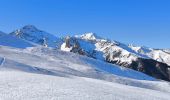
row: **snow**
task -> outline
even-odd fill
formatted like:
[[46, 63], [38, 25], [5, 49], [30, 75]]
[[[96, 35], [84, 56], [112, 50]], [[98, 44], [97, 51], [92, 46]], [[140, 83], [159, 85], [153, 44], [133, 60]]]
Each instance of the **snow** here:
[[[79, 42], [81, 47], [89, 53], [96, 51], [95, 55], [97, 59], [94, 59], [69, 52], [64, 51], [71, 51], [72, 48], [66, 48], [65, 43], [61, 44], [59, 43], [63, 42], [58, 38], [50, 34], [40, 30], [31, 25], [28, 25], [14, 32], [9, 35], [2, 32], [0, 32], [0, 98], [2, 100], [54, 100], [58, 99], [67, 100], [130, 100], [140, 100], [141, 98], [145, 100], [169, 100], [170, 96], [170, 83], [164, 81], [158, 80], [145, 74], [126, 68], [104, 62], [105, 56], [108, 54], [112, 54], [116, 53], [120, 51], [122, 53], [117, 57], [109, 59], [112, 60], [117, 60], [121, 62], [125, 62], [130, 63], [138, 57], [151, 58], [169, 64], [170, 58], [169, 50], [157, 49], [153, 49], [149, 48], [130, 45], [129, 46], [118, 42], [100, 38], [93, 33], [87, 33], [83, 35], [76, 37]], [[34, 43], [42, 44], [37, 41], [44, 39], [43, 45], [50, 47], [42, 47]], [[54, 49], [55, 46], [61, 47], [62, 51]], [[15, 37], [10, 35], [17, 35]]]
[[66, 43], [63, 43], [61, 46], [61, 50], [64, 51], [70, 52], [72, 49], [72, 47], [69, 47], [71, 48], [66, 47]]
[[153, 49], [145, 47], [142, 47], [130, 45], [129, 47], [137, 53], [141, 54], [153, 59], [158, 61], [161, 62], [165, 63], [169, 65], [170, 65], [170, 52], [169, 54], [168, 50], [160, 49]]
[[[106, 56], [109, 55], [110, 55], [109, 57], [109, 61], [117, 61], [121, 63], [126, 62], [128, 64], [130, 64], [138, 58], [138, 56], [142, 56], [138, 54], [132, 50], [131, 49], [129, 50], [127, 46], [126, 49], [124, 45], [119, 45], [121, 44], [115, 41], [111, 41], [106, 39], [103, 39], [98, 36], [97, 36], [93, 33], [87, 33], [85, 34], [84, 34], [78, 37], [79, 36], [75, 36], [77, 39], [79, 43], [81, 48], [87, 52], [92, 54], [91, 52], [95, 51], [95, 54], [93, 55], [92, 56], [97, 59], [104, 61], [106, 60]], [[118, 52], [122, 53], [118, 56], [113, 58], [113, 55]]]
[[54, 100], [58, 99], [65, 100], [125, 100], [138, 100], [142, 99], [149, 100], [153, 99], [156, 100], [169, 100], [170, 96], [170, 84], [167, 82], [157, 80], [151, 77], [139, 72], [118, 66], [106, 63], [100, 60], [97, 60], [82, 56], [73, 53], [56, 50], [51, 48], [35, 47], [30, 47], [25, 49], [21, 49], [12, 47], [0, 46], [0, 81], [0, 99], [11, 100], [35, 100]]
[[[56, 71], [60, 69], [65, 72], [67, 73], [71, 73], [77, 75], [86, 75], [91, 76], [90, 73], [94, 74], [95, 73], [99, 73], [98, 71], [102, 70], [103, 71], [117, 75], [131, 78], [145, 80], [153, 80], [155, 79], [151, 77], [142, 73], [129, 69], [114, 65], [98, 60], [93, 59], [75, 54], [74, 53], [66, 52], [44, 48], [36, 47], [30, 48], [23, 50], [5, 47], [1, 48], [0, 49], [0, 56], [4, 57], [7, 59], [11, 60], [15, 60], [15, 62], [22, 63], [33, 66], [39, 66], [39, 67], [44, 69], [46, 68], [50, 69], [50, 68], [54, 69], [54, 67]], [[32, 61], [30, 65], [29, 59], [30, 60]], [[71, 68], [73, 70], [67, 70]], [[96, 77], [94, 76], [92, 75], [92, 77]], [[64, 69], [65, 67], [66, 69], [66, 70]], [[52, 62], [51, 60], [52, 58]]]
[[15, 47], [19, 48], [23, 48], [35, 46], [36, 45], [32, 43], [21, 39], [16, 38], [7, 34], [0, 32], [0, 45], [7, 46]]
[[86, 33], [79, 36], [77, 34], [76, 38], [77, 37], [87, 40], [96, 40], [101, 38], [94, 33], [90, 32], [91, 33]]
[[157, 91], [146, 89], [133, 87], [125, 85], [117, 84], [118, 83], [105, 82], [107, 81], [93, 79], [81, 77], [70, 77], [72, 78], [65, 77], [61, 77], [57, 76], [57, 77], [47, 75], [35, 74], [21, 72], [9, 71], [4, 71], [0, 73], [0, 76], [4, 77], [0, 77], [1, 82], [0, 93], [0, 97], [1, 99], [10, 100], [40, 100], [126, 100], [140, 100], [141, 98], [147, 100], [168, 100], [170, 96], [169, 97], [169, 93]]
[[[91, 55], [91, 57], [102, 60], [106, 60], [106, 58], [108, 55], [112, 55], [118, 51], [116, 51], [119, 47], [119, 49], [122, 54], [118, 57], [114, 58], [110, 56], [109, 59], [111, 61], [115, 62], [124, 63], [128, 65], [132, 63], [132, 61], [136, 61], [137, 58], [153, 59], [167, 64], [170, 65], [170, 54], [168, 49], [164, 50], [158, 50], [151, 48], [143, 47], [132, 45], [128, 45], [115, 41], [111, 41], [107, 39], [102, 38], [98, 36], [94, 33], [90, 32], [91, 33], [87, 33], [80, 35], [76, 35], [75, 38], [79, 40], [80, 45], [83, 50], [85, 50], [88, 56]], [[31, 25], [27, 25], [9, 34], [18, 38], [19, 38], [36, 43], [37, 44], [43, 45], [46, 47], [51, 47], [61, 49], [64, 51], [71, 51], [70, 48], [68, 48], [60, 47], [64, 45], [62, 39], [44, 31], [37, 29], [35, 26]], [[5, 43], [2, 44], [5, 45]], [[95, 50], [95, 54], [94, 52]]]
[[[122, 63], [125, 62], [129, 64], [133, 63], [132, 62], [132, 61], [136, 61], [137, 57], [135, 54], [131, 54], [131, 52], [127, 51], [127, 50], [122, 48], [119, 46], [115, 45], [111, 45], [110, 48], [109, 52], [111, 56], [110, 57], [110, 61], [118, 61]], [[116, 52], [121, 52], [121, 54], [119, 56], [112, 58], [115, 53], [118, 53]]]
[[150, 48], [137, 46], [135, 46], [131, 44], [127, 47], [129, 47], [136, 52], [138, 52], [142, 54], [151, 52], [153, 50]]
[[44, 44], [43, 41], [45, 38], [46, 44], [47, 45], [50, 47], [58, 47], [57, 43], [60, 44], [61, 44], [60, 41], [61, 43], [61, 39], [52, 34], [46, 32], [38, 29], [34, 26], [32, 25], [27, 25], [21, 28], [22, 29], [17, 29], [17, 30], [9, 34], [18, 38], [19, 38], [29, 41], [42, 45]]
[[[87, 52], [92, 52], [94, 50], [96, 51], [95, 55], [92, 55], [96, 58], [101, 60], [105, 60], [107, 55], [111, 55], [109, 58], [110, 61], [116, 61], [120, 63], [125, 63], [130, 64], [133, 62], [131, 61], [136, 61], [137, 58], [152, 59], [156, 60], [160, 62], [166, 63], [166, 64], [170, 65], [170, 54], [168, 49], [155, 49], [142, 46], [136, 46], [131, 44], [127, 45], [116, 41], [111, 41], [107, 39], [103, 39], [95, 34], [93, 33], [85, 33], [85, 34], [78, 36], [76, 34], [75, 39], [76, 37], [79, 41], [81, 48], [85, 50]], [[113, 55], [118, 52], [119, 51], [122, 53], [117, 57], [113, 58], [112, 55]]]
[[154, 50], [148, 54], [147, 55], [158, 61], [165, 63], [168, 63], [166, 64], [170, 65], [170, 54], [167, 53], [162, 50]]

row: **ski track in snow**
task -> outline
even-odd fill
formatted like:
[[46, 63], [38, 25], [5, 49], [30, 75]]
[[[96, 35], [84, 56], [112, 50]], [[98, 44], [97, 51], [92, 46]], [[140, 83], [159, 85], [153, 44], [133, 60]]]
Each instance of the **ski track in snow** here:
[[5, 61], [5, 58], [2, 58], [0, 62], [0, 67], [2, 67]]

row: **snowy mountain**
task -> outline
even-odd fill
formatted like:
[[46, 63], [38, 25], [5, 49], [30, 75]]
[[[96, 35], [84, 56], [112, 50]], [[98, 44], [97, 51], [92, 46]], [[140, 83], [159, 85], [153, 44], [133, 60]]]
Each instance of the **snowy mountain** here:
[[[61, 50], [68, 51], [81, 54], [81, 55], [85, 55], [96, 59], [102, 60], [115, 64], [129, 68], [139, 71], [154, 77], [165, 80], [170, 80], [170, 66], [169, 66], [166, 64], [164, 64], [165, 62], [158, 60], [161, 59], [164, 55], [164, 61], [169, 61], [168, 59], [170, 58], [169, 54], [161, 53], [159, 53], [159, 56], [155, 56], [158, 55], [158, 54], [155, 49], [149, 49], [142, 47], [135, 47], [131, 45], [126, 45], [122, 43], [115, 41], [111, 41], [107, 39], [103, 39], [99, 37], [92, 33], [88, 33], [78, 36], [67, 38], [66, 39], [65, 43], [63, 43]], [[154, 58], [156, 57], [159, 58], [159, 59]]]
[[[41, 31], [33, 26], [29, 25], [9, 34], [6, 34], [0, 31], [0, 88], [0, 100], [33, 100], [31, 99], [39, 100], [106, 100], [138, 100], [142, 99], [149, 100], [153, 99], [156, 100], [169, 100], [170, 96], [170, 86], [169, 82], [155, 79], [157, 78], [170, 81], [168, 79], [169, 72], [168, 74], [168, 68], [170, 67], [165, 64], [157, 61], [153, 59], [149, 56], [145, 54], [147, 50], [143, 53], [139, 53], [138, 50], [132, 48], [132, 45], [126, 45], [122, 43], [115, 41], [111, 41], [107, 39], [103, 39], [95, 34], [91, 33], [84, 34], [79, 36], [75, 36], [71, 37], [67, 36], [63, 42], [63, 40], [48, 33]], [[168, 49], [163, 52], [169, 53]], [[56, 49], [56, 45], [60, 50]]]
[[129, 45], [130, 48], [136, 52], [147, 56], [151, 58], [160, 62], [166, 63], [166, 64], [170, 65], [170, 53], [168, 49], [154, 49], [145, 47], [141, 47], [137, 46]]
[[31, 25], [27, 25], [22, 28], [15, 31], [9, 34], [16, 37], [22, 39], [42, 45], [46, 47], [60, 48], [61, 50], [66, 51], [77, 53], [81, 55], [84, 55], [92, 58], [97, 59], [111, 63], [121, 66], [133, 69], [144, 73], [159, 79], [161, 79], [169, 81], [170, 79], [170, 68], [169, 64], [170, 58], [170, 53], [166, 50], [159, 50], [150, 48], [133, 46], [134, 45], [127, 45], [116, 41], [112, 41], [107, 39], [102, 38], [93, 33], [87, 33], [82, 35], [78, 35], [70, 37], [69, 36], [65, 37], [65, 41], [49, 33], [42, 31]]
[[22, 29], [18, 29], [15, 31], [10, 33], [10, 35], [23, 39], [29, 41], [42, 45], [48, 47], [46, 46], [53, 47], [58, 47], [56, 44], [56, 43], [60, 43], [60, 39], [57, 37], [51, 34], [38, 29], [34, 26], [32, 25], [27, 25], [21, 28]]

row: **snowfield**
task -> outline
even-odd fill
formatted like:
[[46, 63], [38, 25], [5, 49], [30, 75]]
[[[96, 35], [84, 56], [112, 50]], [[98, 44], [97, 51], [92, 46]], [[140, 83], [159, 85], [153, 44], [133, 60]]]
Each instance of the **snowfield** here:
[[3, 100], [142, 100], [170, 100], [170, 85], [168, 82], [157, 80], [149, 76], [139, 72], [104, 62], [76, 54], [52, 49], [53, 48], [35, 47], [29, 47], [25, 49], [5, 46], [0, 46], [0, 99]]
[[17, 38], [9, 35], [2, 32], [0, 32], [0, 45], [7, 46], [9, 46], [19, 48], [23, 48], [35, 46], [36, 45], [28, 41], [20, 39]]
[[0, 79], [2, 80], [0, 84], [0, 98], [3, 100], [142, 100], [169, 100], [169, 93], [157, 91], [146, 89], [128, 86], [115, 83], [108, 82], [101, 80], [94, 79], [82, 77], [65, 77], [46, 75], [27, 73], [23, 72], [11, 71], [2, 71], [0, 74]]

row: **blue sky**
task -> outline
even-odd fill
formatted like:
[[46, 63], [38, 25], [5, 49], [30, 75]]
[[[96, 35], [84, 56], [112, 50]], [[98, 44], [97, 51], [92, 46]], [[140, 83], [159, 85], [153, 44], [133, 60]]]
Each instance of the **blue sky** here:
[[142, 45], [150, 47], [159, 48], [170, 48], [170, 0], [0, 0], [0, 30], [8, 33], [27, 24], [31, 24], [50, 33], [57, 34], [55, 35], [62, 36], [68, 34], [72, 35], [77, 34], [88, 32], [94, 32], [100, 36], [125, 43], [132, 43], [138, 45]]

